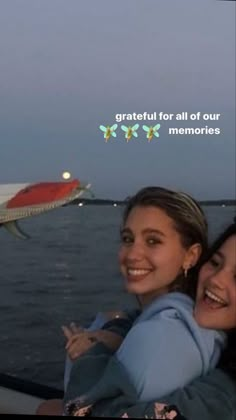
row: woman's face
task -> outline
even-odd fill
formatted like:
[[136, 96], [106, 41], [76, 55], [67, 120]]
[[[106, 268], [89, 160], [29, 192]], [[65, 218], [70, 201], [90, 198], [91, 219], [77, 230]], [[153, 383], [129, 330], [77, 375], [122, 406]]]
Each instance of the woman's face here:
[[236, 327], [236, 235], [233, 235], [224, 242], [224, 243], [207, 263], [203, 265], [200, 271], [199, 276], [197, 295], [194, 313], [195, 318], [199, 325], [203, 327], [217, 329], [227, 330]]
[[168, 292], [170, 285], [183, 270], [187, 250], [183, 247], [179, 233], [175, 229], [173, 220], [162, 210], [153, 206], [147, 207], [137, 206], [132, 209], [121, 232], [121, 246], [119, 254], [119, 262], [121, 271], [125, 278], [125, 284], [127, 291], [140, 297], [141, 303], [145, 304], [150, 302], [154, 298], [164, 293]]

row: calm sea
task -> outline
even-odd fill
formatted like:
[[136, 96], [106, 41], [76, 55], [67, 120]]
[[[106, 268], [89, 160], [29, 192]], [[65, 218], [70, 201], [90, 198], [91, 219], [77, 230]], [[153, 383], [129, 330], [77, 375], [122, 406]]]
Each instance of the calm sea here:
[[[0, 334], [1, 338], [0, 355], [0, 371], [9, 374], [41, 383], [58, 387], [63, 387], [64, 349], [65, 342], [60, 325], [75, 321], [86, 326], [98, 311], [112, 310], [134, 304], [133, 300], [124, 292], [117, 262], [117, 254], [119, 243], [119, 229], [123, 207], [99, 206], [68, 206], [34, 218], [21, 222], [21, 227], [33, 237], [27, 241], [18, 240], [1, 228], [0, 235], [1, 263], [1, 290], [0, 299], [1, 319]], [[208, 219], [211, 240], [232, 220], [235, 213], [235, 207], [204, 207]]]

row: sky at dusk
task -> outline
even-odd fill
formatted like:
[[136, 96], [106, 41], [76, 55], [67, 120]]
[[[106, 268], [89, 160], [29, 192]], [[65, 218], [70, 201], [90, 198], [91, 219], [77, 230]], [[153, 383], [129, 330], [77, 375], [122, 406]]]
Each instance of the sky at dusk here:
[[[96, 197], [122, 199], [146, 185], [155, 185], [182, 190], [191, 194], [197, 199], [235, 198], [236, 153], [235, 148], [235, 2], [225, 2], [210, 0], [122, 0], [118, 2], [107, 0], [0, 0], [0, 183], [35, 182], [46, 180], [60, 180], [63, 170], [69, 170], [74, 177], [91, 183]], [[116, 114], [144, 114], [156, 112], [157, 120], [125, 120], [117, 123], [117, 137], [112, 136], [106, 143], [99, 125], [110, 126], [116, 123]], [[183, 129], [187, 128], [211, 130], [212, 134], [180, 134], [169, 134], [169, 128]], [[132, 126], [139, 123], [138, 136], [127, 141], [120, 125]], [[148, 141], [143, 127], [160, 123], [159, 136]], [[171, 120], [160, 120], [159, 112], [173, 114]], [[178, 120], [176, 115], [186, 111], [188, 120]], [[217, 120], [207, 120], [206, 114], [220, 114]], [[198, 114], [200, 119], [191, 120]]]

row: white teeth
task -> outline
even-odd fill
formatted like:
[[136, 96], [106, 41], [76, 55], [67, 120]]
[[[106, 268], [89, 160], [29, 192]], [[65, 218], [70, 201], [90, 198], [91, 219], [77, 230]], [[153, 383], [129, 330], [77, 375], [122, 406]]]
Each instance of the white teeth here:
[[206, 289], [205, 292], [206, 295], [211, 299], [221, 304], [227, 305], [226, 304], [226, 302], [213, 293]]
[[150, 270], [144, 269], [129, 269], [127, 270], [129, 275], [135, 276], [144, 275], [150, 272]]

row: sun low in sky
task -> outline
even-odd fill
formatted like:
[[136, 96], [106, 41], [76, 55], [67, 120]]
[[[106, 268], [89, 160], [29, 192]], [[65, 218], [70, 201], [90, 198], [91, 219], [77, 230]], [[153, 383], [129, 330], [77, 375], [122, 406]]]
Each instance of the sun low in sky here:
[[70, 172], [66, 171], [65, 170], [62, 174], [62, 178], [65, 180], [69, 180], [71, 177], [71, 176]]

